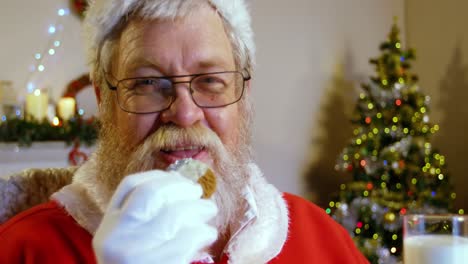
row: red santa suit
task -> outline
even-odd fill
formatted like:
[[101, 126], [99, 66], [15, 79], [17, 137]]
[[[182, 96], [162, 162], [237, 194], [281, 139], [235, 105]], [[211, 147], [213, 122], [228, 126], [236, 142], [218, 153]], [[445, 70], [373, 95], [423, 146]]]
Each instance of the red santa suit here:
[[[300, 197], [285, 193], [281, 193], [265, 181], [258, 168], [251, 164], [251, 178], [245, 193], [243, 203], [245, 213], [243, 218], [233, 225], [231, 231], [232, 236], [219, 263], [262, 263], [281, 264], [285, 263], [350, 264], [362, 264], [368, 262], [357, 249], [345, 229], [340, 226], [321, 209]], [[91, 184], [95, 165], [92, 160], [77, 170], [73, 183], [63, 188], [52, 196], [52, 201], [32, 208], [14, 217], [0, 227], [0, 263], [23, 263], [27, 264], [38, 263], [96, 263], [91, 243], [92, 237], [102, 217], [103, 198], [96, 196], [99, 186]], [[95, 190], [89, 190], [92, 185]]]

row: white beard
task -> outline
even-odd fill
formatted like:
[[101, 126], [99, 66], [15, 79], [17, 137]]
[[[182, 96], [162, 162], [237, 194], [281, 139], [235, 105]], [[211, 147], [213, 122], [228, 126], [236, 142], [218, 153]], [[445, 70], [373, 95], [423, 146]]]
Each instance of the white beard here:
[[162, 149], [170, 149], [182, 142], [199, 146], [204, 146], [214, 161], [214, 165], [212, 169], [217, 177], [217, 188], [212, 198], [217, 205], [219, 211], [213, 222], [221, 235], [226, 234], [231, 221], [235, 219], [239, 209], [238, 201], [248, 181], [248, 164], [251, 160], [249, 146], [243, 142], [237, 146], [226, 148], [216, 134], [207, 127], [198, 123], [188, 128], [180, 128], [174, 125], [165, 125], [160, 127], [141, 144], [133, 150], [128, 147], [125, 139], [115, 140], [115, 128], [108, 128], [101, 136], [101, 141], [97, 151], [98, 165], [98, 177], [107, 191], [111, 195], [125, 176], [139, 172], [155, 169], [166, 169], [157, 154]]

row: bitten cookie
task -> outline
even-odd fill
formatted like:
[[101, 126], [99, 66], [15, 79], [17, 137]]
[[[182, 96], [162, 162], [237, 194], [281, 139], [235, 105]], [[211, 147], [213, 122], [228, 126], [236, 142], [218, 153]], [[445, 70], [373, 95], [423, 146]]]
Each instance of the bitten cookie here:
[[189, 158], [179, 160], [172, 164], [166, 169], [176, 171], [195, 182], [199, 183], [202, 186], [203, 192], [202, 198], [209, 199], [216, 190], [216, 177], [213, 172], [205, 163]]

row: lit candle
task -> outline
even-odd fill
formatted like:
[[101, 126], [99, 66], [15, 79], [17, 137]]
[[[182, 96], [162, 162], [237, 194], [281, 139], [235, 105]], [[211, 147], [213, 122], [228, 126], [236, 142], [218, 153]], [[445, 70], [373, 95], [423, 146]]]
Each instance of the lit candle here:
[[47, 93], [42, 91], [38, 89], [37, 89], [32, 93], [27, 95], [26, 100], [26, 109], [27, 115], [31, 118], [41, 121], [47, 116], [48, 106], [48, 97]]
[[65, 97], [58, 100], [58, 113], [61, 118], [65, 121], [67, 121], [75, 115], [76, 107], [76, 102], [74, 98], [70, 97]]
[[468, 238], [456, 236], [444, 235], [419, 235], [413, 236], [404, 239], [404, 263], [417, 264], [438, 264], [442, 263], [447, 264], [456, 264], [465, 263], [468, 258]]

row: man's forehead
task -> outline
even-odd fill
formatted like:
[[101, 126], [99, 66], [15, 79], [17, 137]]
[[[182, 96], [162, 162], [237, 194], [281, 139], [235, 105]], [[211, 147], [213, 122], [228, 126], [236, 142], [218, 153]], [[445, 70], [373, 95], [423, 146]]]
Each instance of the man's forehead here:
[[211, 17], [209, 20], [191, 17], [182, 18], [177, 20], [167, 19], [163, 20], [159, 19], [155, 20], [139, 19], [130, 22], [121, 36], [119, 48], [120, 63], [126, 65], [126, 72], [134, 70], [137, 67], [150, 67], [163, 68], [175, 60], [185, 60], [186, 63], [190, 62], [192, 68], [203, 69], [207, 69], [217, 67], [227, 70], [232, 70], [234, 58], [231, 44], [227, 36], [221, 20], [218, 14], [212, 10]]

